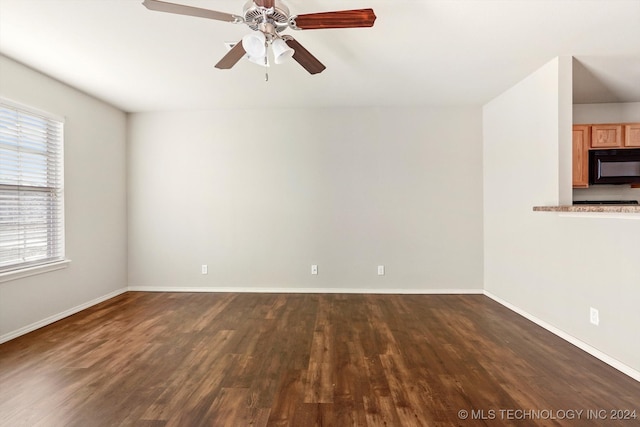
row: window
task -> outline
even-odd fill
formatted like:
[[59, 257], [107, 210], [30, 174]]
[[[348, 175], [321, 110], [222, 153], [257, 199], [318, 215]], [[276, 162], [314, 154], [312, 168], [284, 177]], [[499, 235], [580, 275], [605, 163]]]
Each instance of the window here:
[[64, 260], [63, 184], [63, 124], [62, 120], [41, 112], [0, 99], [0, 273], [8, 272]]

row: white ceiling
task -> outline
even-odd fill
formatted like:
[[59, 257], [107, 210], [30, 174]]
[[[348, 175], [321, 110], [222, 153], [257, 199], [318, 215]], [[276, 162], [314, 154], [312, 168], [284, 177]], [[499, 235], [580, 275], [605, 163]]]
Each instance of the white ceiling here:
[[[640, 102], [640, 0], [287, 0], [292, 14], [373, 7], [378, 18], [373, 28], [357, 29], [287, 31], [328, 67], [323, 73], [311, 76], [295, 62], [270, 67], [268, 83], [264, 81], [264, 69], [243, 60], [230, 70], [218, 70], [212, 66], [227, 52], [224, 42], [236, 42], [251, 30], [243, 25], [150, 11], [137, 0], [0, 0], [0, 52], [129, 112], [168, 110], [269, 107], [280, 108], [349, 106], [482, 105], [558, 55], [575, 55], [575, 102]], [[179, 3], [241, 15], [244, 0], [171, 0]]]

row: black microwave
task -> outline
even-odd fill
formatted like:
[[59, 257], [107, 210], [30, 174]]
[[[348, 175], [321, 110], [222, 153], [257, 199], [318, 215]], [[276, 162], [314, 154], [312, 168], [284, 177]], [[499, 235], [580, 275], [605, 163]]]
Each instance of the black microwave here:
[[608, 184], [631, 184], [640, 183], [640, 148], [636, 149], [619, 149], [593, 150], [589, 151], [589, 185]]

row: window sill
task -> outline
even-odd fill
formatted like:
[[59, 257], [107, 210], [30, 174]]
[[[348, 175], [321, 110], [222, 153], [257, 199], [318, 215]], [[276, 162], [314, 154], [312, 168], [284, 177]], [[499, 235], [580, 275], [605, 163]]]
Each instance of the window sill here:
[[67, 268], [71, 261], [72, 260], [62, 260], [57, 262], [40, 265], [26, 268], [18, 270], [0, 273], [0, 283], [11, 281], [36, 275], [42, 274], [53, 271], [62, 269]]

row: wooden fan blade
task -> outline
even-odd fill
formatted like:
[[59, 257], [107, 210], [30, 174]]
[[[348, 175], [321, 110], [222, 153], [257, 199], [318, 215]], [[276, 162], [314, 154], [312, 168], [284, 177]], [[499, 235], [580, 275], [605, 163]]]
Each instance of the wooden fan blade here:
[[275, 4], [275, 0], [254, 0], [255, 4], [257, 4], [257, 5], [265, 8], [269, 8], [274, 7]]
[[316, 58], [298, 42], [292, 38], [288, 38], [284, 41], [286, 41], [287, 45], [294, 50], [293, 59], [295, 60], [304, 68], [311, 74], [315, 74], [320, 73], [327, 68]]
[[241, 17], [227, 13], [212, 10], [193, 7], [185, 5], [171, 3], [158, 0], [144, 0], [142, 4], [150, 10], [171, 13], [205, 18], [222, 21], [235, 23], [244, 21]]
[[245, 49], [243, 47], [241, 42], [238, 42], [215, 66], [216, 68], [221, 69], [229, 69], [233, 67], [246, 53]]
[[295, 19], [295, 26], [299, 29], [314, 29], [339, 28], [373, 27], [376, 17], [373, 9], [367, 9], [351, 10], [328, 12], [317, 13], [298, 15]]

